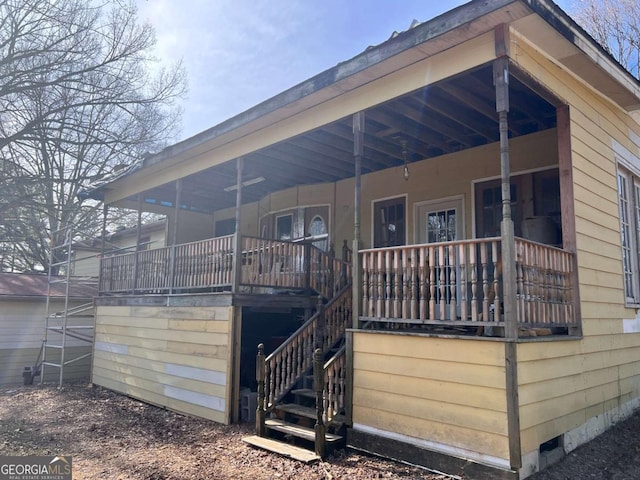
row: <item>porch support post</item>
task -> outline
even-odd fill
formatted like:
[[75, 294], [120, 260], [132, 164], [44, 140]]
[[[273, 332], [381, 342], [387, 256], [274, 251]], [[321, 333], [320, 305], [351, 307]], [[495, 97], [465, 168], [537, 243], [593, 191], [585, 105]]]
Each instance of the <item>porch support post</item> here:
[[361, 165], [364, 152], [364, 139], [365, 117], [364, 112], [359, 112], [353, 115], [354, 150], [355, 166], [354, 218], [354, 233], [352, 255], [352, 318], [353, 328], [358, 328], [359, 324], [359, 318], [361, 314], [361, 290], [362, 286], [361, 277], [361, 271], [359, 251], [361, 242]]
[[[352, 327], [356, 330], [359, 326], [359, 318], [361, 314], [361, 299], [362, 277], [359, 252], [361, 244], [361, 234], [360, 230], [361, 220], [361, 165], [364, 152], [364, 142], [365, 112], [359, 112], [353, 115], [353, 124], [355, 171], [354, 206], [354, 234], [352, 248]], [[353, 362], [353, 332], [346, 331], [346, 381], [345, 410], [346, 424], [351, 426], [353, 414], [353, 381], [354, 377]]]
[[176, 179], [176, 189], [175, 202], [174, 217], [171, 240], [170, 261], [170, 285], [169, 292], [171, 295], [174, 291], [176, 268], [176, 246], [178, 234], [178, 228], [180, 213], [180, 209], [182, 190], [182, 179]]
[[570, 120], [570, 109], [568, 105], [561, 105], [556, 109], [557, 120], [559, 175], [561, 202], [562, 230], [563, 249], [573, 254], [573, 262], [571, 276], [571, 291], [573, 307], [573, 322], [569, 332], [576, 335], [582, 335], [581, 320], [581, 311], [579, 295], [577, 258], [574, 193], [574, 186], [572, 168], [571, 143]]
[[236, 161], [237, 178], [236, 183], [237, 187], [236, 192], [235, 223], [235, 229], [233, 251], [234, 251], [232, 271], [232, 292], [237, 293], [241, 280], [242, 262], [241, 223], [242, 188], [243, 188], [242, 182], [244, 163], [243, 157], [239, 157]]
[[138, 282], [139, 266], [139, 256], [141, 235], [142, 213], [143, 194], [138, 192], [137, 217], [136, 241], [136, 245], [134, 259], [134, 269], [133, 292], [137, 289]]
[[[106, 249], [106, 241], [108, 210], [108, 204], [103, 202], [103, 214], [101, 242], [100, 254], [99, 269], [99, 281], [98, 290], [99, 292], [106, 291], [105, 284], [105, 280], [103, 268], [104, 257]], [[111, 283], [113, 274], [114, 273], [110, 272], [109, 277], [109, 291], [111, 288]], [[45, 377], [42, 375], [41, 380]]]
[[502, 204], [501, 239], [503, 299], [504, 305], [505, 339], [505, 379], [510, 465], [515, 471], [522, 467], [522, 460], [519, 409], [517, 365], [517, 350], [518, 322], [516, 304], [516, 263], [514, 229], [511, 211], [509, 146], [508, 132], [509, 88], [508, 52], [509, 48], [508, 26], [502, 25], [495, 29], [496, 53], [499, 57], [494, 63], [494, 82], [496, 90], [496, 109], [499, 121]]

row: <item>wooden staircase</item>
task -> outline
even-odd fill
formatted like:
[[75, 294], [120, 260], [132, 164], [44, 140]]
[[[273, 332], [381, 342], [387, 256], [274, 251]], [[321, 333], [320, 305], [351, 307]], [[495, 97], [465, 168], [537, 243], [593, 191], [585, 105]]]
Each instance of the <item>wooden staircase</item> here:
[[256, 414], [256, 435], [243, 438], [245, 443], [298, 460], [309, 463], [324, 457], [329, 448], [344, 445], [346, 358], [344, 343], [345, 331], [351, 324], [351, 284], [349, 281], [326, 305], [320, 300], [315, 314], [269, 356], [265, 357], [263, 343], [258, 346], [257, 366], [258, 394], [258, 406]]

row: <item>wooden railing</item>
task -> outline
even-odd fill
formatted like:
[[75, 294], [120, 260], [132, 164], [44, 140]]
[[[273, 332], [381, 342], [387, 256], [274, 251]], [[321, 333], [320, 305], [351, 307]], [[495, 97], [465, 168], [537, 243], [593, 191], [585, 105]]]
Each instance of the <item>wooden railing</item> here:
[[232, 281], [233, 259], [233, 235], [205, 240], [175, 246], [174, 288], [184, 289], [203, 288], [211, 286], [218, 286], [231, 285]]
[[351, 285], [349, 284], [333, 299], [324, 306], [320, 300], [316, 313], [310, 318], [269, 356], [264, 360], [265, 409], [269, 409], [287, 394], [296, 383], [312, 366], [314, 348], [321, 348], [323, 355], [338, 342], [351, 322]]
[[100, 293], [160, 293], [175, 290], [230, 286], [232, 278], [233, 254], [233, 235], [173, 246], [112, 256], [101, 258]]
[[489, 321], [500, 321], [501, 286], [499, 282], [500, 270], [500, 238], [495, 238], [481, 239], [365, 250], [361, 251], [363, 271], [363, 290], [362, 308], [363, 316], [373, 318], [389, 318], [411, 320]]
[[242, 239], [242, 274], [240, 282], [242, 285], [253, 286], [300, 288], [305, 288], [306, 278], [305, 272], [309, 270], [305, 268], [305, 245], [298, 243], [245, 236]]
[[[388, 320], [392, 323], [424, 323], [432, 321], [460, 324], [479, 323], [504, 324], [501, 247], [501, 238], [480, 239], [364, 250], [360, 251], [363, 269], [362, 286], [362, 319], [377, 322]], [[572, 272], [574, 259], [572, 254], [556, 248], [516, 238], [517, 319], [520, 324], [570, 325], [574, 323]]]
[[[169, 269], [170, 249], [166, 248], [147, 250], [130, 254], [134, 264], [134, 272], [135, 270], [135, 259], [133, 255], [137, 256], [138, 265], [137, 270], [129, 279], [133, 284], [130, 289], [134, 291], [147, 291], [151, 292], [160, 291], [166, 288], [166, 280], [169, 276]], [[109, 258], [103, 259], [103, 265], [109, 264]], [[114, 259], [118, 257], [110, 257]]]
[[574, 256], [570, 253], [560, 249], [518, 238], [515, 240], [516, 254], [517, 312], [519, 323], [538, 326], [572, 325], [576, 323], [574, 311], [574, 289], [573, 280]]
[[[234, 262], [233, 235], [229, 235], [175, 246], [104, 257], [101, 261], [100, 293], [155, 293], [182, 292], [196, 289], [215, 288], [230, 288], [233, 282], [233, 268]], [[326, 299], [331, 298], [345, 286], [351, 277], [350, 264], [334, 257], [333, 252], [325, 252], [307, 242], [291, 242], [244, 236], [242, 240], [240, 284], [245, 286], [302, 289], [314, 289]]]
[[310, 287], [327, 299], [333, 298], [337, 293], [341, 291], [344, 287], [351, 279], [351, 264], [335, 257], [334, 251], [327, 252], [310, 245], [308, 250], [310, 257]]

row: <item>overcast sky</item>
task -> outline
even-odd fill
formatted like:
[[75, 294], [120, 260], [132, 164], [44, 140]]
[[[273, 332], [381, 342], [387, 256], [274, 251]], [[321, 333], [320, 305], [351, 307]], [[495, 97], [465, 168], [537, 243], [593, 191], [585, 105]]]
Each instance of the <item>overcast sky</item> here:
[[[393, 32], [407, 29], [413, 19], [424, 21], [466, 2], [454, 0], [199, 0], [138, 0], [140, 19], [154, 25], [157, 37], [157, 56], [168, 63], [182, 59], [188, 75], [189, 92], [184, 104], [182, 139], [196, 134], [302, 81], [358, 54], [368, 46], [384, 42]], [[569, 0], [557, 2], [562, 8], [567, 9]]]

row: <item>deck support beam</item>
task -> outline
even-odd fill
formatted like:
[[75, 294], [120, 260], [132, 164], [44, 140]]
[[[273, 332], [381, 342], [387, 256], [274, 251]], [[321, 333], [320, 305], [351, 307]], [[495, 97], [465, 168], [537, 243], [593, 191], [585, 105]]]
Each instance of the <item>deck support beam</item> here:
[[236, 171], [237, 175], [236, 186], [237, 186], [236, 193], [235, 220], [235, 230], [233, 242], [234, 260], [232, 268], [232, 292], [234, 293], [238, 292], [241, 279], [242, 265], [242, 261], [241, 222], [241, 217], [242, 195], [243, 186], [242, 182], [244, 165], [244, 157], [239, 157], [236, 161]]
[[[102, 224], [100, 254], [100, 258], [98, 272], [98, 277], [99, 281], [98, 284], [98, 295], [104, 290], [104, 283], [103, 260], [105, 255], [106, 249], [107, 223], [109, 206], [105, 201], [103, 204], [103, 215]], [[41, 377], [41, 383], [42, 383], [44, 376], [43, 374]], [[111, 274], [110, 277], [111, 280]]]
[[176, 188], [174, 216], [171, 240], [170, 261], [170, 286], [169, 293], [174, 294], [174, 288], [176, 269], [176, 248], [178, 233], [178, 228], [180, 213], [180, 208], [182, 192], [182, 179], [180, 178], [176, 180]]
[[517, 357], [518, 324], [516, 298], [516, 263], [514, 227], [511, 209], [511, 192], [508, 123], [509, 101], [509, 34], [507, 25], [501, 25], [495, 29], [495, 46], [497, 58], [494, 63], [494, 81], [496, 93], [496, 109], [499, 121], [502, 206], [501, 238], [502, 248], [502, 277], [505, 331], [505, 378], [510, 465], [515, 471], [522, 467], [522, 461], [518, 390]]
[[579, 287], [577, 257], [577, 249], [574, 196], [574, 186], [571, 148], [570, 111], [569, 105], [564, 104], [557, 107], [556, 112], [557, 119], [558, 153], [561, 211], [563, 249], [573, 254], [573, 262], [571, 276], [571, 290], [573, 306], [573, 325], [568, 332], [574, 335], [582, 335], [581, 309], [579, 295]]
[[137, 196], [137, 215], [136, 238], [136, 245], [134, 259], [134, 268], [133, 291], [135, 292], [137, 288], [138, 284], [139, 261], [139, 257], [137, 252], [140, 250], [141, 232], [142, 220], [142, 213], [143, 195], [141, 191]]
[[[354, 234], [352, 248], [352, 325], [353, 329], [358, 329], [361, 312], [361, 299], [362, 278], [361, 259], [359, 252], [361, 245], [361, 188], [362, 182], [361, 178], [362, 162], [364, 152], [365, 112], [358, 112], [353, 115], [353, 139], [355, 172], [354, 203]], [[353, 365], [353, 345], [351, 332], [347, 332], [346, 365], [346, 396], [345, 401], [346, 421], [347, 425], [352, 425], [353, 397], [353, 380], [354, 376]]]
[[355, 168], [354, 209], [354, 233], [352, 255], [352, 290], [353, 294], [352, 311], [352, 316], [353, 328], [358, 328], [361, 311], [361, 290], [362, 286], [359, 250], [361, 246], [361, 179], [362, 161], [364, 154], [364, 144], [365, 112], [359, 112], [353, 115], [353, 133]]

